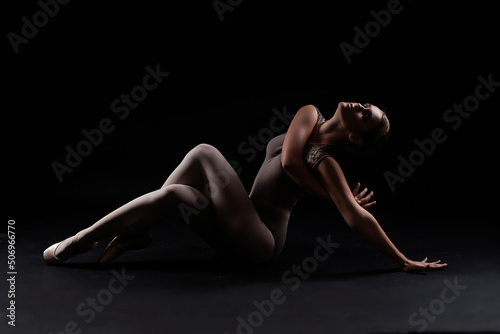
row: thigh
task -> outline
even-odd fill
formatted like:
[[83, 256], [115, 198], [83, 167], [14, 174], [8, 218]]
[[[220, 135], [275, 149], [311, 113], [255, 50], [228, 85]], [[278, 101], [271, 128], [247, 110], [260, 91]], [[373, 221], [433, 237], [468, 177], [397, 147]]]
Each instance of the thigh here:
[[221, 232], [225, 244], [239, 255], [247, 259], [258, 262], [266, 261], [272, 258], [274, 252], [275, 246], [274, 236], [266, 225], [262, 222], [260, 217], [248, 195], [246, 190], [235, 171], [226, 160], [219, 151], [211, 147], [206, 157], [204, 172], [204, 176], [209, 186], [209, 196], [213, 207], [215, 220]]
[[[255, 261], [268, 261], [274, 253], [274, 238], [270, 230], [261, 220], [242, 183], [232, 167], [217, 149], [210, 145], [202, 144], [196, 147], [187, 155], [182, 164], [183, 168], [169, 178], [167, 185], [172, 182], [186, 181], [209, 199], [213, 212], [213, 217], [222, 239], [229, 249], [245, 258]], [[190, 171], [189, 176], [181, 171], [185, 169]], [[196, 203], [192, 202], [190, 207], [196, 209]]]
[[209, 245], [218, 250], [222, 251], [226, 248], [220, 231], [214, 218], [214, 212], [212, 203], [205, 195], [195, 188], [188, 185], [173, 184], [162, 188], [175, 193], [176, 201], [178, 210], [176, 212], [175, 217], [180, 219], [196, 234]]
[[275, 251], [275, 240], [273, 235], [266, 225], [261, 221], [259, 216], [249, 202], [247, 206], [243, 200], [240, 203], [240, 209], [237, 215], [227, 215], [227, 211], [223, 208], [217, 208], [214, 210], [216, 217], [216, 224], [221, 233], [221, 237], [228, 250], [232, 251], [235, 256], [240, 256], [244, 259], [254, 262], [265, 262], [272, 259]]

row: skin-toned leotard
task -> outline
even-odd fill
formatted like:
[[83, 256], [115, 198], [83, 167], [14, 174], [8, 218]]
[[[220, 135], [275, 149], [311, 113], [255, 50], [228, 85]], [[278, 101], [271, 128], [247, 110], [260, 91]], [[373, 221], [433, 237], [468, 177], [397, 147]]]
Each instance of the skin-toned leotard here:
[[[272, 139], [268, 144], [266, 150], [266, 156], [262, 165], [255, 179], [249, 196], [262, 221], [266, 224], [274, 236], [276, 244], [275, 252], [275, 256], [279, 254], [284, 245], [290, 213], [296, 202], [303, 192], [302, 188], [297, 185], [290, 177], [282, 167], [281, 162], [281, 155], [285, 134], [281, 134]], [[322, 144], [307, 144], [304, 150], [303, 157], [309, 168], [313, 168], [325, 157], [333, 155], [333, 151], [331, 146]], [[317, 108], [318, 116], [316, 125], [325, 120]]]
[[[203, 239], [213, 245], [220, 245], [222, 250], [227, 247], [235, 253], [252, 261], [266, 261], [280, 253], [284, 245], [290, 212], [303, 191], [281, 167], [281, 155], [285, 134], [273, 138], [268, 144], [265, 159], [256, 177], [249, 196], [234, 170], [219, 151], [211, 145], [201, 144], [192, 149], [170, 175], [161, 188], [138, 197], [116, 209], [85, 229], [59, 243], [55, 243], [44, 251], [44, 258], [47, 263], [58, 265], [76, 254], [90, 250], [98, 241], [108, 237], [117, 236], [100, 257], [100, 263], [108, 263], [128, 249], [147, 246], [151, 241], [149, 229], [163, 218], [182, 216], [185, 222]], [[323, 157], [332, 155], [328, 145], [316, 144], [307, 144], [303, 153], [305, 162], [312, 169]], [[207, 189], [219, 189], [208, 197], [201, 191]], [[319, 111], [316, 125], [324, 120]], [[224, 176], [224, 186], [220, 185], [220, 175]], [[180, 208], [190, 208], [188, 216]]]

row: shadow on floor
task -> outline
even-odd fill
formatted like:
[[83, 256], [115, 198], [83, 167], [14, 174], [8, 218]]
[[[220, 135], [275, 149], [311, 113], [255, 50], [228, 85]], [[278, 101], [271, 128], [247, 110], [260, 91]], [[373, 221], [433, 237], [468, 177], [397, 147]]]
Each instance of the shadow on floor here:
[[[77, 262], [63, 263], [61, 267], [83, 270], [96, 271], [108, 271], [113, 269], [118, 270], [124, 267], [131, 271], [165, 273], [197, 273], [220, 275], [240, 281], [281, 282], [285, 273], [296, 270], [295, 268], [303, 266], [303, 261], [313, 253], [311, 246], [303, 243], [292, 243], [287, 246], [278, 258], [267, 263], [261, 264], [247, 263], [224, 254], [218, 254], [211, 256], [205, 256], [197, 254], [191, 257], [184, 256], [173, 258], [171, 253], [166, 259], [158, 258], [151, 260], [142, 260], [149, 257], [143, 253], [137, 256], [129, 257], [124, 261], [119, 258], [108, 265], [102, 265], [96, 262]], [[308, 276], [308, 280], [324, 280], [347, 279], [403, 272], [400, 268], [375, 268], [359, 270], [360, 266], [346, 267], [345, 263], [339, 264], [333, 264], [339, 259], [329, 259], [323, 263], [319, 263], [317, 269], [311, 270], [300, 269]], [[339, 268], [332, 271], [332, 267]]]

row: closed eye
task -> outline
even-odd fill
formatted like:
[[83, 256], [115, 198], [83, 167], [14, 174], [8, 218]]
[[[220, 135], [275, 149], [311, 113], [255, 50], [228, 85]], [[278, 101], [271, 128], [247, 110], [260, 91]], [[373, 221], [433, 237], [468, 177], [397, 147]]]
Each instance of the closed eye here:
[[368, 122], [370, 121], [372, 117], [371, 112], [368, 108], [370, 108], [372, 105], [369, 103], [364, 103], [360, 105], [365, 109], [368, 109], [365, 111], [364, 109], [362, 117], [363, 122]]

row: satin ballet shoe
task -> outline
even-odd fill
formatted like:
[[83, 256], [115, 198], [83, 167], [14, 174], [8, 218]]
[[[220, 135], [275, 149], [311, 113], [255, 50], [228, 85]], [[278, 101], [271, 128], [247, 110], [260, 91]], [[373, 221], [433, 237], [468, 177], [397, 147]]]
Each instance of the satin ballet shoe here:
[[55, 251], [57, 248], [61, 243], [62, 242], [57, 242], [59, 243], [56, 243], [47, 248], [43, 253], [43, 258], [46, 264], [54, 264], [52, 265], [63, 263], [64, 261], [60, 259], [55, 255]]
[[104, 265], [109, 263], [119, 256], [125, 252], [129, 250], [136, 250], [143, 249], [147, 247], [151, 244], [152, 240], [152, 235], [150, 231], [149, 233], [142, 236], [138, 238], [132, 237], [118, 236], [114, 238], [99, 257], [98, 262]]
[[[72, 255], [68, 257], [64, 258], [58, 258], [56, 255], [56, 251], [58, 247], [63, 241], [56, 243], [47, 248], [43, 253], [43, 258], [46, 263], [46, 264], [53, 265], [61, 264], [70, 258], [78, 254], [86, 252], [91, 250], [96, 247], [98, 243], [96, 242], [94, 243], [89, 247], [79, 251], [77, 251]], [[77, 242], [79, 238], [79, 234], [78, 234], [74, 236], [73, 235], [71, 243], [72, 242], [73, 243]]]

